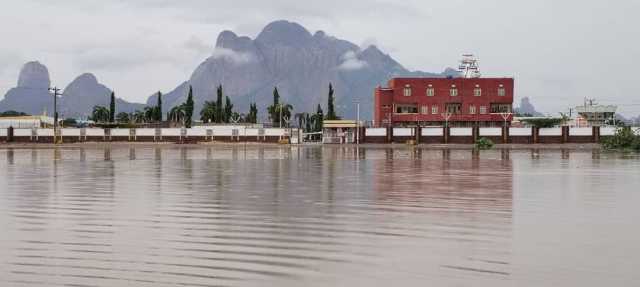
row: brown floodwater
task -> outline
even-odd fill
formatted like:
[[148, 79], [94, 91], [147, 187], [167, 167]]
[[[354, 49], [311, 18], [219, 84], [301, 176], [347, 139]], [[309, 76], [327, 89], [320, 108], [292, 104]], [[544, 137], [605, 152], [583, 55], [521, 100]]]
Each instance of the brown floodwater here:
[[640, 159], [637, 155], [606, 153], [595, 150], [503, 150], [485, 151], [396, 148], [237, 146], [123, 146], [108, 147], [0, 148], [0, 286], [414, 286], [640, 286]]

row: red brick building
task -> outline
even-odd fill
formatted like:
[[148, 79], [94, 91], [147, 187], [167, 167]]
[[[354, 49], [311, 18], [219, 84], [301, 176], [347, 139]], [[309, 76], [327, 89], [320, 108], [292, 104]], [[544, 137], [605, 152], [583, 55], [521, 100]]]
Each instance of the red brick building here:
[[410, 126], [418, 124], [425, 126], [433, 125], [442, 126], [447, 123], [451, 126], [501, 126], [505, 124], [505, 117], [508, 124], [512, 119], [512, 108], [514, 96], [514, 78], [395, 78], [390, 80], [387, 87], [379, 87], [375, 90], [374, 99], [374, 126]]

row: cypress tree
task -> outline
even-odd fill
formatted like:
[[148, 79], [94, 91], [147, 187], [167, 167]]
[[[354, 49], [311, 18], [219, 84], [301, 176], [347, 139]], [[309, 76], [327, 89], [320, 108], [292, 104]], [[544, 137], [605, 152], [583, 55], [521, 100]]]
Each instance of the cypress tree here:
[[328, 104], [328, 109], [326, 119], [329, 120], [337, 120], [339, 119], [335, 112], [334, 102], [335, 102], [334, 94], [334, 90], [331, 83], [330, 83], [329, 87]]
[[216, 110], [216, 122], [221, 124], [224, 120], [223, 109], [224, 102], [223, 104], [223, 89], [221, 84], [220, 84], [217, 89], [217, 93]]
[[229, 123], [231, 118], [233, 114], [233, 103], [232, 105], [231, 100], [227, 95], [225, 98], [226, 101], [224, 109], [224, 121], [225, 123]]
[[157, 121], [161, 122], [163, 118], [162, 111], [162, 95], [160, 91], [159, 91], [157, 95], [157, 104], [155, 116], [156, 120]]
[[185, 127], [187, 128], [191, 128], [193, 112], [194, 111], [194, 107], [193, 94], [192, 88], [190, 85], [187, 100], [185, 104]]
[[315, 114], [315, 119], [314, 132], [320, 132], [322, 131], [323, 123], [324, 116], [323, 111], [320, 105], [321, 104], [318, 104], [317, 109], [316, 116]]
[[115, 100], [115, 94], [112, 90], [110, 98], [109, 122], [114, 124], [115, 120], [116, 105]]

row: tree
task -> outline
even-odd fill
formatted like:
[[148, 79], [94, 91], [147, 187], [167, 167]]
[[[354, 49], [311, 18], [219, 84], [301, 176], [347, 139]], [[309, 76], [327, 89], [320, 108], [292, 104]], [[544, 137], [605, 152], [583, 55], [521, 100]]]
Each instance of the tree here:
[[298, 123], [298, 128], [304, 129], [305, 122], [307, 115], [307, 113], [296, 113], [294, 117]]
[[304, 132], [308, 133], [312, 131], [312, 117], [311, 115], [307, 113], [305, 119], [305, 123]]
[[224, 109], [223, 121], [226, 123], [230, 123], [231, 120], [233, 115], [233, 105], [231, 102], [230, 98], [228, 96], [224, 99], [226, 100], [225, 104]]
[[145, 122], [145, 114], [143, 111], [137, 110], [133, 113], [132, 117], [134, 122], [137, 123], [141, 123]]
[[8, 117], [23, 116], [27, 116], [29, 115], [23, 112], [18, 112], [13, 110], [10, 110], [0, 113], [0, 117]]
[[217, 89], [216, 111], [216, 114], [215, 119], [217, 123], [222, 123], [224, 119], [223, 110], [223, 90], [222, 85], [219, 85]]
[[72, 118], [67, 118], [62, 121], [63, 128], [64, 127], [75, 127], [77, 126], [77, 122], [76, 119]]
[[329, 85], [328, 104], [328, 108], [326, 118], [328, 120], [339, 120], [340, 118], [336, 115], [335, 110], [335, 103], [334, 90], [332, 86], [332, 84]]
[[144, 110], [144, 118], [143, 122], [152, 122], [156, 121], [157, 117], [157, 107], [145, 107]]
[[279, 115], [280, 97], [277, 87], [275, 87], [273, 93], [273, 104], [267, 108], [269, 116], [270, 119], [273, 125], [274, 126], [278, 125], [280, 121]]
[[110, 124], [115, 122], [116, 109], [115, 94], [112, 90], [110, 98], [109, 119]]
[[204, 105], [200, 113], [200, 119], [205, 123], [211, 123], [216, 121], [216, 114], [217, 110], [216, 103], [213, 101], [205, 101]]
[[522, 119], [521, 121], [529, 125], [540, 128], [549, 128], [557, 126], [561, 124], [563, 120], [562, 118], [531, 118], [527, 119]]
[[105, 107], [101, 106], [94, 106], [91, 117], [92, 120], [97, 123], [104, 123], [109, 121], [110, 114], [109, 110]]
[[154, 120], [160, 122], [161, 122], [163, 118], [162, 115], [162, 93], [159, 91], [157, 94], [157, 103]]
[[257, 116], [258, 112], [257, 105], [256, 103], [251, 103], [250, 106], [249, 112], [245, 118], [245, 121], [248, 123], [253, 123], [253, 124], [257, 123]]
[[130, 121], [130, 117], [128, 113], [124, 112], [121, 112], [116, 115], [116, 121], [119, 123], [129, 123]]
[[193, 93], [192, 87], [190, 85], [187, 100], [184, 105], [185, 123], [185, 127], [187, 128], [191, 128], [194, 108]]
[[318, 104], [316, 113], [313, 117], [312, 120], [314, 124], [313, 127], [313, 132], [321, 132], [323, 127], [324, 114], [320, 104]]

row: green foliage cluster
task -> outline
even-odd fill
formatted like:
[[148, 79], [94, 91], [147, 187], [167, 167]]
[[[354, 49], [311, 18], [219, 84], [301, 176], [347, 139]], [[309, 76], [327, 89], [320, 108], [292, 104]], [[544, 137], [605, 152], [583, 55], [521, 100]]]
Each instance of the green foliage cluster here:
[[640, 151], [640, 136], [636, 135], [631, 128], [627, 127], [618, 128], [614, 136], [608, 137], [603, 137], [601, 140], [601, 144], [604, 149], [611, 150], [634, 151]]
[[564, 119], [562, 118], [533, 118], [529, 119], [522, 119], [523, 122], [529, 125], [540, 128], [549, 128], [557, 126], [563, 123]]
[[273, 90], [273, 104], [267, 107], [268, 114], [273, 126], [283, 127], [287, 120], [291, 119], [291, 111], [293, 110], [293, 106], [289, 104], [283, 103], [280, 102], [280, 96], [277, 87]]
[[28, 116], [28, 114], [22, 112], [12, 111], [14, 110], [10, 110], [8, 111], [7, 111], [0, 113], [0, 117], [9, 117], [24, 116]]
[[486, 138], [480, 138], [476, 141], [475, 145], [476, 149], [483, 150], [489, 150], [493, 148], [494, 144], [490, 139]]

